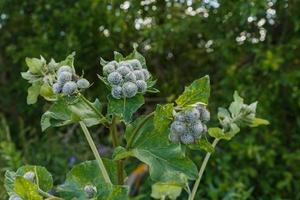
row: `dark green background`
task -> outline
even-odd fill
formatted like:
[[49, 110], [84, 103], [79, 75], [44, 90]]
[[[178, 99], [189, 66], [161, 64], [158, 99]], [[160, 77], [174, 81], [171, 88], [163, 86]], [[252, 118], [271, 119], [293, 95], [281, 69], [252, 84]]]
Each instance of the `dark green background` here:
[[[140, 112], [153, 109], [155, 104], [171, 101], [182, 92], [184, 87], [195, 79], [207, 74], [211, 76], [212, 90], [209, 107], [214, 118], [213, 125], [216, 121], [217, 106], [229, 106], [234, 90], [238, 90], [248, 103], [259, 100], [258, 115], [271, 121], [269, 126], [255, 129], [245, 129], [230, 142], [221, 142], [207, 168], [199, 193], [203, 199], [300, 199], [300, 132], [300, 45], [300, 0], [278, 0], [273, 4], [266, 0], [219, 0], [220, 7], [216, 9], [207, 7], [208, 16], [198, 13], [192, 16], [187, 13], [188, 6], [195, 10], [203, 5], [203, 1], [193, 1], [192, 5], [185, 1], [170, 1], [158, 0], [144, 6], [144, 1], [131, 1], [129, 8], [124, 10], [124, 1], [80, 0], [76, 1], [70, 0], [0, 0], [0, 111], [2, 115], [0, 129], [0, 156], [1, 178], [5, 169], [13, 169], [24, 163], [45, 165], [53, 174], [57, 183], [61, 183], [68, 168], [73, 164], [69, 162], [71, 156], [76, 157], [76, 163], [93, 157], [76, 126], [51, 130], [42, 134], [39, 123], [41, 114], [49, 106], [41, 99], [37, 105], [26, 106], [27, 84], [20, 76], [20, 71], [26, 71], [25, 57], [37, 57], [41, 55], [48, 59], [52, 57], [58, 61], [63, 59], [73, 51], [77, 52], [75, 65], [79, 71], [84, 70], [87, 78], [95, 84], [86, 93], [90, 99], [97, 97], [104, 101], [107, 93], [104, 86], [97, 78], [96, 74], [101, 72], [98, 58], [112, 59], [114, 49], [124, 54], [131, 53], [134, 42], [140, 45], [138, 49], [146, 58], [149, 69], [158, 80], [157, 88], [162, 92], [157, 95], [147, 95], [147, 104]], [[107, 137], [107, 130], [100, 128], [94, 128], [93, 133], [98, 143], [109, 144]], [[136, 30], [137, 19], [152, 19], [151, 23]], [[266, 18], [266, 11], [270, 8], [275, 9], [274, 24]], [[247, 37], [242, 44], [236, 40], [243, 31]], [[198, 153], [193, 156], [198, 163], [204, 154]], [[256, 16], [256, 21], [248, 22], [248, 16]], [[262, 19], [267, 20], [261, 27], [257, 23]], [[4, 197], [3, 187], [0, 186], [0, 197]], [[259, 40], [265, 29], [266, 37]], [[146, 184], [142, 190], [151, 191]], [[253, 38], [258, 38], [258, 42], [253, 44]], [[104, 151], [110, 151], [109, 147], [100, 149]]]

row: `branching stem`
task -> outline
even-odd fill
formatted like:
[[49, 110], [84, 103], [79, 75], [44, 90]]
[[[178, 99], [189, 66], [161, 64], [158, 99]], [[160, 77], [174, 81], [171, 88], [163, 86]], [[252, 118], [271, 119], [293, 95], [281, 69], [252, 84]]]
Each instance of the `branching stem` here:
[[[207, 154], [206, 152], [206, 155], [202, 164], [199, 171], [197, 180], [196, 181], [194, 184], [191, 195], [189, 196], [189, 200], [194, 200], [197, 190], [203, 174], [206, 167], [208, 161], [211, 155], [212, 154], [208, 152]], [[212, 144], [213, 147], [215, 147], [219, 140], [220, 139], [215, 139]]]
[[79, 122], [80, 125], [83, 131], [91, 149], [94, 155], [99, 166], [101, 172], [106, 183], [112, 185], [112, 183], [106, 169], [102, 160], [95, 144], [86, 126], [83, 122]]

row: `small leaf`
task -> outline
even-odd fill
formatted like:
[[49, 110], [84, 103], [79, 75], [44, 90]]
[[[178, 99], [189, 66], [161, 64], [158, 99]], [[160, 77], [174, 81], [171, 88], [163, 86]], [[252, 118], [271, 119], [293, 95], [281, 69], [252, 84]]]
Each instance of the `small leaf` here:
[[137, 95], [131, 98], [123, 99], [117, 99], [113, 98], [110, 94], [107, 98], [108, 98], [108, 114], [112, 115], [115, 114], [119, 116], [127, 123], [131, 121], [131, 118], [134, 112], [135, 113], [144, 103], [144, 97], [140, 94]]
[[180, 95], [176, 101], [177, 105], [184, 107], [200, 102], [206, 104], [208, 104], [208, 100], [210, 95], [210, 83], [209, 76], [207, 75], [195, 81], [190, 85], [191, 86], [186, 87], [182, 95]]
[[212, 145], [208, 140], [207, 142], [207, 139], [202, 138], [199, 140], [194, 144], [188, 145], [189, 148], [193, 150], [203, 150], [207, 152], [212, 153], [214, 151], [214, 147]]
[[227, 135], [225, 135], [222, 129], [218, 128], [210, 128], [209, 127], [208, 132], [210, 136], [218, 139], [222, 139], [227, 140], [231, 139], [231, 137]]
[[173, 103], [168, 103], [170, 104], [161, 105], [157, 105], [155, 112], [154, 119], [154, 125], [156, 129], [156, 130], [161, 131], [165, 130], [169, 125], [173, 118]]
[[156, 199], [162, 199], [169, 198], [173, 200], [175, 200], [181, 194], [182, 188], [181, 186], [176, 183], [172, 182], [158, 182], [153, 185], [152, 186], [152, 190], [151, 197], [155, 198]]
[[134, 47], [134, 48], [133, 52], [126, 57], [125, 60], [135, 59], [139, 60], [143, 68], [147, 69], [146, 62], [146, 60], [143, 55], [138, 52], [136, 48], [138, 47]]
[[132, 152], [128, 151], [123, 147], [121, 146], [119, 146], [115, 148], [113, 154], [113, 159], [116, 160], [120, 160], [128, 157], [133, 156]]
[[14, 190], [14, 184], [16, 176], [16, 173], [12, 171], [7, 170], [5, 173], [4, 186], [7, 192], [10, 196], [14, 194], [15, 193]]
[[26, 81], [27, 79], [29, 83], [33, 83], [37, 81], [40, 81], [41, 79], [42, 78], [38, 75], [35, 75], [31, 73], [29, 72], [31, 71], [26, 71], [28, 72], [21, 72], [22, 79], [23, 77]]
[[237, 91], [235, 91], [233, 96], [234, 98], [234, 102], [232, 102], [229, 108], [230, 113], [231, 111], [232, 117], [233, 117], [237, 116], [240, 112], [243, 105], [244, 105], [243, 100], [244, 99], [240, 97]]
[[124, 60], [124, 56], [120, 53], [116, 51], [114, 51], [114, 60], [118, 62], [123, 61]]
[[44, 191], [49, 191], [53, 186], [53, 181], [52, 176], [47, 170], [45, 167], [29, 165], [27, 165], [19, 168], [16, 173], [17, 176], [22, 176], [27, 172], [34, 172], [35, 174], [35, 179], [38, 184], [39, 188], [40, 188]]
[[219, 120], [223, 120], [225, 118], [231, 118], [230, 114], [227, 109], [220, 107], [218, 109], [218, 118]]
[[98, 77], [104, 84], [110, 88], [111, 87], [109, 82], [108, 82], [106, 77], [99, 75], [97, 75]]
[[31, 85], [28, 89], [27, 102], [27, 104], [35, 104], [37, 101], [38, 97], [40, 93], [40, 89], [42, 84], [40, 83], [42, 82], [35, 82], [37, 83], [33, 83], [32, 86]]
[[101, 56], [100, 58], [100, 64], [101, 66], [105, 66], [108, 62], [109, 61], [105, 61]]
[[42, 68], [44, 64], [42, 60], [35, 58], [28, 58], [28, 56], [25, 60], [30, 72], [33, 74], [41, 74]]
[[59, 66], [68, 65], [66, 66], [71, 66], [73, 69], [75, 73], [74, 65], [74, 61], [76, 53], [74, 52], [73, 52], [64, 59], [66, 60], [64, 60], [60, 62], [59, 61]]
[[252, 125], [250, 126], [252, 127], [256, 127], [262, 125], [269, 125], [270, 124], [269, 121], [268, 121], [264, 119], [259, 118], [255, 118], [253, 121]]
[[29, 181], [22, 177], [16, 177], [14, 189], [15, 193], [19, 196], [25, 200], [43, 200], [42, 196], [39, 195], [38, 190], [38, 186], [34, 184], [30, 181]]

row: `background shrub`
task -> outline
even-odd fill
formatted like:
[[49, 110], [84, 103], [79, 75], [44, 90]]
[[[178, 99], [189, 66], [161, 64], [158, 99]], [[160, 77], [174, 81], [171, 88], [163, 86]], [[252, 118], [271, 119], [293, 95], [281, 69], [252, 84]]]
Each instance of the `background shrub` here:
[[[60, 170], [66, 165], [70, 166], [86, 158], [92, 158], [90, 152], [83, 151], [86, 145], [77, 131], [76, 126], [58, 131], [49, 129], [47, 139], [41, 132], [39, 121], [43, 109], [40, 104], [26, 107], [26, 81], [20, 78], [20, 72], [25, 70], [25, 57], [38, 57], [41, 51], [47, 59], [52, 57], [60, 60], [73, 51], [77, 51], [76, 62], [85, 72], [85, 77], [94, 82], [98, 82], [96, 74], [101, 72], [98, 61], [100, 56], [111, 60], [113, 49], [126, 54], [132, 51], [132, 46], [136, 43], [148, 62], [149, 69], [158, 79], [157, 87], [162, 93], [158, 95], [147, 95], [148, 106], [143, 109], [151, 109], [151, 104], [172, 101], [176, 95], [181, 93], [184, 85], [206, 74], [211, 75], [212, 88], [214, 100], [209, 108], [214, 116], [217, 111], [216, 105], [227, 105], [231, 100], [234, 88], [251, 101], [256, 99], [261, 103], [258, 112], [271, 122], [271, 126], [246, 131], [228, 144], [221, 143], [203, 179], [206, 189], [200, 194], [202, 198], [215, 199], [300, 199], [300, 152], [299, 148], [300, 106], [300, 66], [299, 55], [300, 41], [299, 32], [300, 22], [299, 1], [252, 0], [219, 1], [219, 7], [203, 3], [207, 1], [166, 1], [162, 0], [152, 1], [116, 1], [112, 4], [94, 0], [80, 0], [75, 2], [70, 0], [44, 2], [33, 0], [0, 0], [0, 111], [3, 115], [0, 131], [0, 163], [2, 180], [2, 169], [10, 168], [14, 169], [23, 163], [37, 164], [47, 166], [52, 173], [60, 176], [55, 177], [57, 182], [63, 180], [65, 171]], [[100, 152], [110, 156], [110, 148], [107, 144], [106, 129], [96, 129], [92, 132], [98, 140]], [[88, 92], [88, 96], [104, 98], [105, 85], [96, 83]], [[199, 157], [199, 163], [203, 155], [194, 155]]]

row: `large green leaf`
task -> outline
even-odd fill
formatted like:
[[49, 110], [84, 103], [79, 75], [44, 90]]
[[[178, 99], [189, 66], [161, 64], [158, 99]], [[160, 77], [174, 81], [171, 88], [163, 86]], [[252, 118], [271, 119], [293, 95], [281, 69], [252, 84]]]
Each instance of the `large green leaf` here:
[[39, 195], [38, 190], [38, 186], [33, 183], [30, 181], [25, 179], [25, 178], [17, 176], [15, 181], [14, 190], [18, 196], [19, 196], [24, 200], [43, 200], [42, 196]]
[[31, 172], [35, 173], [35, 183], [44, 191], [49, 191], [53, 186], [53, 181], [52, 176], [47, 170], [45, 167], [29, 165], [27, 165], [19, 168], [16, 173], [17, 176], [22, 176], [27, 172]]
[[76, 97], [75, 99], [61, 99], [56, 102], [42, 115], [41, 122], [41, 126], [43, 131], [50, 127], [57, 127], [67, 125], [75, 122], [82, 121], [89, 127], [98, 124], [103, 120], [100, 115], [102, 108], [101, 104], [97, 98], [94, 103], [89, 102], [87, 103], [81, 99]]
[[127, 123], [131, 121], [131, 118], [134, 112], [135, 113], [144, 103], [144, 97], [140, 94], [139, 94], [134, 97], [125, 99], [117, 99], [113, 98], [110, 94], [108, 97], [108, 114], [112, 115], [114, 114], [119, 116], [120, 117]]
[[[94, 198], [101, 199], [112, 200], [127, 199], [127, 195], [128, 191], [126, 187], [118, 186], [115, 185], [111, 186], [106, 183], [101, 173], [98, 165], [96, 161], [87, 161], [73, 167], [71, 171], [67, 175], [66, 182], [57, 189], [59, 193], [65, 200], [78, 199], [83, 200], [87, 199], [87, 195], [84, 191], [84, 187], [87, 185], [92, 185], [96, 187], [97, 191]], [[117, 171], [115, 162], [107, 159], [103, 159], [104, 164], [106, 168], [113, 183], [117, 183]]]
[[165, 130], [169, 125], [173, 118], [173, 103], [168, 103], [170, 104], [161, 105], [157, 105], [155, 112], [154, 119], [154, 125], [156, 130], [161, 131]]
[[164, 199], [168, 198], [172, 200], [175, 200], [181, 193], [182, 189], [181, 185], [180, 185], [175, 182], [158, 182], [153, 185], [152, 186], [152, 190], [151, 197], [155, 198], [156, 199]]
[[177, 105], [182, 106], [188, 106], [196, 103], [199, 102], [206, 104], [208, 104], [208, 100], [210, 95], [210, 80], [208, 75], [194, 81], [190, 86], [186, 87], [182, 95], [179, 96], [176, 101]]
[[[194, 163], [190, 159], [185, 156], [185, 154], [180, 145], [176, 144], [171, 144], [168, 140], [169, 129], [167, 127], [164, 131], [159, 131], [155, 130], [153, 123], [153, 117], [150, 118], [145, 122], [146, 117], [142, 117], [137, 120], [133, 123], [129, 125], [126, 130], [125, 137], [127, 142], [131, 141], [131, 145], [129, 146], [127, 151], [123, 149], [118, 149], [118, 152], [114, 152], [115, 159], [122, 158], [129, 156], [133, 156], [137, 158], [143, 162], [149, 165], [150, 169], [150, 175], [153, 180], [158, 181], [173, 181], [177, 180], [180, 174], [185, 174], [188, 179], [195, 179], [197, 175], [197, 169]], [[139, 130], [137, 135], [133, 134], [137, 129]], [[138, 127], [143, 124], [143, 128], [138, 128]]]

